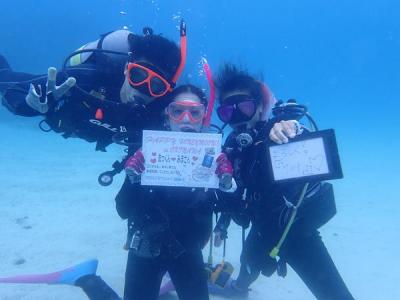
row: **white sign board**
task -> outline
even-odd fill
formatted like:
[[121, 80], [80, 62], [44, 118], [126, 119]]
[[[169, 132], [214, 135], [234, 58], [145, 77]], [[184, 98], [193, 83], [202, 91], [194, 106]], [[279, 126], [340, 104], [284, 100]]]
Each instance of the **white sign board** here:
[[269, 149], [273, 172], [274, 180], [281, 180], [297, 178], [306, 176], [326, 174], [329, 173], [329, 169], [322, 136], [321, 137], [304, 140], [281, 145], [271, 146]]
[[143, 133], [143, 142], [142, 150], [145, 160], [145, 171], [141, 177], [141, 185], [171, 186], [194, 187], [218, 188], [219, 184], [219, 179], [215, 174], [216, 164], [216, 160], [221, 151], [221, 134], [190, 133], [163, 131], [153, 131], [145, 130]]

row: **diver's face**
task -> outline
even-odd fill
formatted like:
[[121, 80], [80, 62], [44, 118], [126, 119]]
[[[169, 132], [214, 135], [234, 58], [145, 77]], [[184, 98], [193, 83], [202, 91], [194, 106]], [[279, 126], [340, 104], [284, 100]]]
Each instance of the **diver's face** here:
[[[227, 118], [232, 120], [227, 122], [234, 131], [238, 131], [244, 128], [249, 129], [254, 127], [258, 122], [262, 120], [262, 113], [263, 109], [262, 104], [253, 99], [249, 91], [245, 90], [235, 90], [224, 95], [221, 106], [217, 109], [222, 113], [222, 116], [227, 110], [231, 118], [227, 117]], [[221, 109], [226, 108], [228, 109]]]
[[174, 98], [171, 104], [167, 107], [166, 112], [168, 117], [167, 121], [170, 127], [171, 131], [190, 132], [201, 132], [202, 128], [203, 120], [205, 113], [205, 108], [200, 99], [196, 94], [190, 92], [186, 92], [178, 95]]
[[120, 91], [120, 98], [122, 103], [130, 103], [135, 104], [146, 105], [152, 102], [155, 98], [148, 95], [131, 86], [126, 76], [125, 75], [125, 79]]

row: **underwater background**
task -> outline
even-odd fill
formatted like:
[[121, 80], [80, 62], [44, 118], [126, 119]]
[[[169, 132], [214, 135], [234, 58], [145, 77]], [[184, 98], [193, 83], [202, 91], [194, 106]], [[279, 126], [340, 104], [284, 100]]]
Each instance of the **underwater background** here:
[[[49, 66], [60, 67], [67, 55], [84, 44], [97, 39], [100, 34], [127, 26], [131, 31], [140, 33], [144, 26], [151, 26], [154, 30], [178, 42], [178, 26], [181, 16], [186, 20], [188, 28], [188, 62], [180, 83], [195, 83], [207, 88], [206, 81], [200, 71], [199, 62], [202, 56], [206, 57], [215, 72], [223, 62], [239, 63], [265, 81], [279, 100], [293, 98], [306, 105], [321, 129], [335, 128], [344, 175], [343, 179], [334, 181], [338, 215], [320, 231], [346, 283], [356, 299], [400, 299], [398, 280], [400, 276], [400, 192], [400, 130], [399, 112], [400, 78], [400, 2], [392, 0], [302, 0], [247, 1], [231, 0], [206, 1], [160, 0], [77, 0], [61, 1], [39, 0], [2, 0], [0, 7], [0, 53], [6, 57], [14, 70], [40, 74], [46, 72]], [[0, 276], [51, 271], [91, 257], [98, 257], [100, 261], [99, 273], [122, 295], [125, 255], [121, 248], [125, 235], [125, 225], [115, 212], [113, 199], [121, 184], [121, 175], [111, 187], [105, 188], [97, 185], [97, 176], [123, 155], [122, 148], [114, 145], [107, 153], [94, 152], [94, 145], [78, 140], [65, 140], [54, 133], [42, 133], [36, 125], [41, 119], [16, 117], [0, 106]], [[314, 299], [297, 276], [291, 271], [286, 279], [262, 277], [256, 282], [252, 299]], [[69, 287], [56, 287], [0, 284], [0, 299], [85, 299], [80, 291]], [[238, 270], [240, 247], [228, 247], [228, 257]], [[232, 244], [240, 238], [240, 232], [232, 234]]]

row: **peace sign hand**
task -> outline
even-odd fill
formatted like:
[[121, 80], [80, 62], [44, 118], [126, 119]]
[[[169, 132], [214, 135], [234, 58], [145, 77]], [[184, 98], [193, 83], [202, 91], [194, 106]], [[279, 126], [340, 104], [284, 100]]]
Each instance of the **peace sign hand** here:
[[48, 74], [46, 86], [46, 95], [43, 100], [42, 86], [38, 84], [36, 88], [33, 84], [30, 84], [30, 88], [28, 94], [25, 99], [28, 106], [42, 114], [48, 113], [49, 105], [48, 101], [50, 93], [56, 101], [63, 97], [76, 83], [76, 79], [74, 77], [70, 77], [63, 83], [59, 86], [56, 85], [56, 81], [57, 69], [51, 66], [48, 70]]

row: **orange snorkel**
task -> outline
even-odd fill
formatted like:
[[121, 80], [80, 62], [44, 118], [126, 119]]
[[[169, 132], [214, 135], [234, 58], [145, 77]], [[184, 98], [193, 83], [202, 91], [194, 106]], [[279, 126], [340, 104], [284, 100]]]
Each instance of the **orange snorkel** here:
[[176, 72], [171, 81], [174, 87], [180, 76], [183, 71], [186, 62], [187, 50], [187, 43], [186, 28], [186, 24], [183, 19], [182, 19], [180, 23], [180, 48], [181, 58], [179, 66]]

